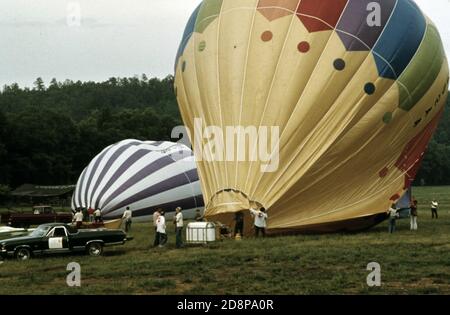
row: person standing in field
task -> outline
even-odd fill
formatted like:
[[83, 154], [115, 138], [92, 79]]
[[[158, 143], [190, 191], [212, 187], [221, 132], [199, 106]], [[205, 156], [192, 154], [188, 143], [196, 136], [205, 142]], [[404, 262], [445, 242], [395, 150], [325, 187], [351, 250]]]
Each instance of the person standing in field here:
[[79, 210], [74, 214], [73, 221], [74, 222], [76, 223], [76, 229], [81, 228], [81, 227], [83, 223], [83, 214], [81, 209], [77, 209]]
[[160, 235], [159, 235], [157, 227], [161, 209], [156, 209], [156, 210], [153, 214], [153, 224], [155, 233], [155, 237], [153, 246], [155, 247], [159, 245], [160, 239]]
[[122, 219], [125, 223], [125, 231], [127, 234], [130, 230], [131, 232], [132, 216], [132, 212], [129, 207], [128, 206], [124, 212]]
[[183, 245], [182, 235], [182, 231], [184, 226], [182, 210], [181, 207], [177, 207], [176, 210], [175, 220], [176, 228], [176, 246], [177, 248], [181, 248]]
[[161, 211], [157, 221], [157, 232], [159, 236], [159, 247], [164, 247], [167, 242], [166, 225], [166, 221], [164, 215], [164, 211]]
[[399, 219], [399, 214], [397, 210], [396, 204], [392, 204], [392, 205], [388, 211], [389, 217], [389, 233], [391, 234], [395, 232], [396, 228], [396, 221], [398, 217]]
[[94, 214], [95, 210], [91, 207], [88, 209], [89, 221], [90, 223], [94, 222]]
[[418, 229], [418, 225], [417, 221], [418, 217], [418, 204], [417, 200], [413, 200], [413, 201], [410, 207], [411, 211], [411, 215], [410, 213], [411, 218], [410, 227], [411, 231], [417, 231]]
[[155, 229], [156, 232], [157, 225], [157, 221], [160, 215], [161, 211], [162, 210], [158, 208], [158, 210], [157, 208], [153, 214], [153, 225]]
[[98, 224], [103, 222], [101, 210], [100, 209], [96, 209], [98, 210], [95, 210], [94, 215], [95, 223], [97, 223]]
[[266, 231], [268, 215], [266, 214], [266, 210], [263, 206], [260, 210], [250, 209], [250, 212], [254, 218], [254, 222], [255, 236], [258, 237], [261, 231], [263, 237], [267, 236], [266, 235]]
[[88, 214], [88, 209], [84, 207], [82, 210], [83, 218], [83, 222], [88, 222], [89, 215]]
[[434, 198], [431, 204], [432, 219], [438, 219], [438, 209], [439, 205], [437, 201]]
[[240, 211], [235, 214], [235, 228], [234, 233], [236, 239], [238, 236], [242, 237], [244, 232], [244, 213], [241, 211]]

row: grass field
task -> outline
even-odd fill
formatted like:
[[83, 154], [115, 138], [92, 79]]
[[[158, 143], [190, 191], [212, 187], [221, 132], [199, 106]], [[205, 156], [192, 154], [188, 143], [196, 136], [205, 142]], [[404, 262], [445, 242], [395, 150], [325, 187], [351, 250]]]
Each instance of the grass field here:
[[[107, 249], [103, 258], [93, 258], [81, 255], [34, 259], [27, 262], [6, 261], [0, 265], [0, 294], [440, 294], [450, 294], [450, 187], [415, 188], [414, 195], [419, 201], [419, 232], [409, 232], [409, 220], [399, 220], [397, 234], [388, 235], [386, 222], [367, 232], [350, 235], [326, 235], [283, 237], [220, 242], [206, 247], [185, 248], [181, 250], [174, 249], [174, 235], [171, 224], [169, 230], [169, 246], [165, 249], [150, 249], [150, 244], [153, 240], [153, 229], [150, 224], [134, 224], [132, 235], [136, 238], [126, 246]], [[66, 265], [71, 262], [78, 262], [81, 266], [81, 288], [71, 288], [66, 285]], [[369, 272], [365, 269], [370, 262], [378, 262], [381, 266], [382, 287], [370, 288], [365, 281]], [[441, 204], [439, 220], [431, 221], [429, 203], [434, 196]]]

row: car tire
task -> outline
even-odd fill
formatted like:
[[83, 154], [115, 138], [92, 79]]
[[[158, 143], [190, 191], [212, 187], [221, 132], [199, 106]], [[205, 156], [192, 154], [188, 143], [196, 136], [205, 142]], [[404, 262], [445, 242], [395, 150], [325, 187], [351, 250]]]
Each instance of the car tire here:
[[28, 260], [31, 259], [31, 252], [29, 249], [25, 248], [20, 248], [16, 250], [14, 256], [17, 260], [22, 261]]
[[102, 255], [103, 253], [103, 244], [102, 244], [98, 242], [93, 242], [95, 243], [90, 243], [87, 248], [87, 252], [90, 256], [97, 257]]

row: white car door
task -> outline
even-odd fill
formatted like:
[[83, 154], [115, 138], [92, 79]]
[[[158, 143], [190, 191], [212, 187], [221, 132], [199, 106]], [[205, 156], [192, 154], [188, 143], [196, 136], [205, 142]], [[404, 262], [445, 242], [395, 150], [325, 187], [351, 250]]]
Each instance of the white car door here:
[[48, 234], [48, 246], [47, 250], [50, 252], [56, 252], [69, 250], [68, 241], [67, 231], [65, 227], [63, 226], [59, 226], [61, 227], [54, 227]]

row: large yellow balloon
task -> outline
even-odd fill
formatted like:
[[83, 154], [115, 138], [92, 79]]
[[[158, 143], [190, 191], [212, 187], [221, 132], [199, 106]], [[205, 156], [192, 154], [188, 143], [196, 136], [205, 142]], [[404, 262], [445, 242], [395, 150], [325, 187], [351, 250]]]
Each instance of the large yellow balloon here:
[[269, 210], [269, 232], [354, 230], [372, 225], [382, 220], [391, 203], [398, 200], [414, 179], [427, 145], [440, 119], [448, 92], [448, 65], [438, 32], [432, 22], [425, 17], [412, 0], [204, 0], [196, 10], [188, 23], [177, 57], [175, 87], [184, 122], [190, 129], [195, 151], [202, 147], [210, 155], [220, 155], [207, 137], [194, 138], [195, 120], [201, 119], [204, 127], [217, 126], [225, 130], [227, 126], [250, 128], [268, 127], [270, 145], [276, 137], [271, 128], [279, 127], [279, 165], [274, 171], [264, 173], [264, 160], [250, 160], [259, 145], [247, 139], [246, 152], [238, 152], [237, 141], [234, 156], [245, 153], [247, 160], [197, 161], [206, 207], [206, 217], [231, 224], [234, 212], [254, 206], [263, 206]]

